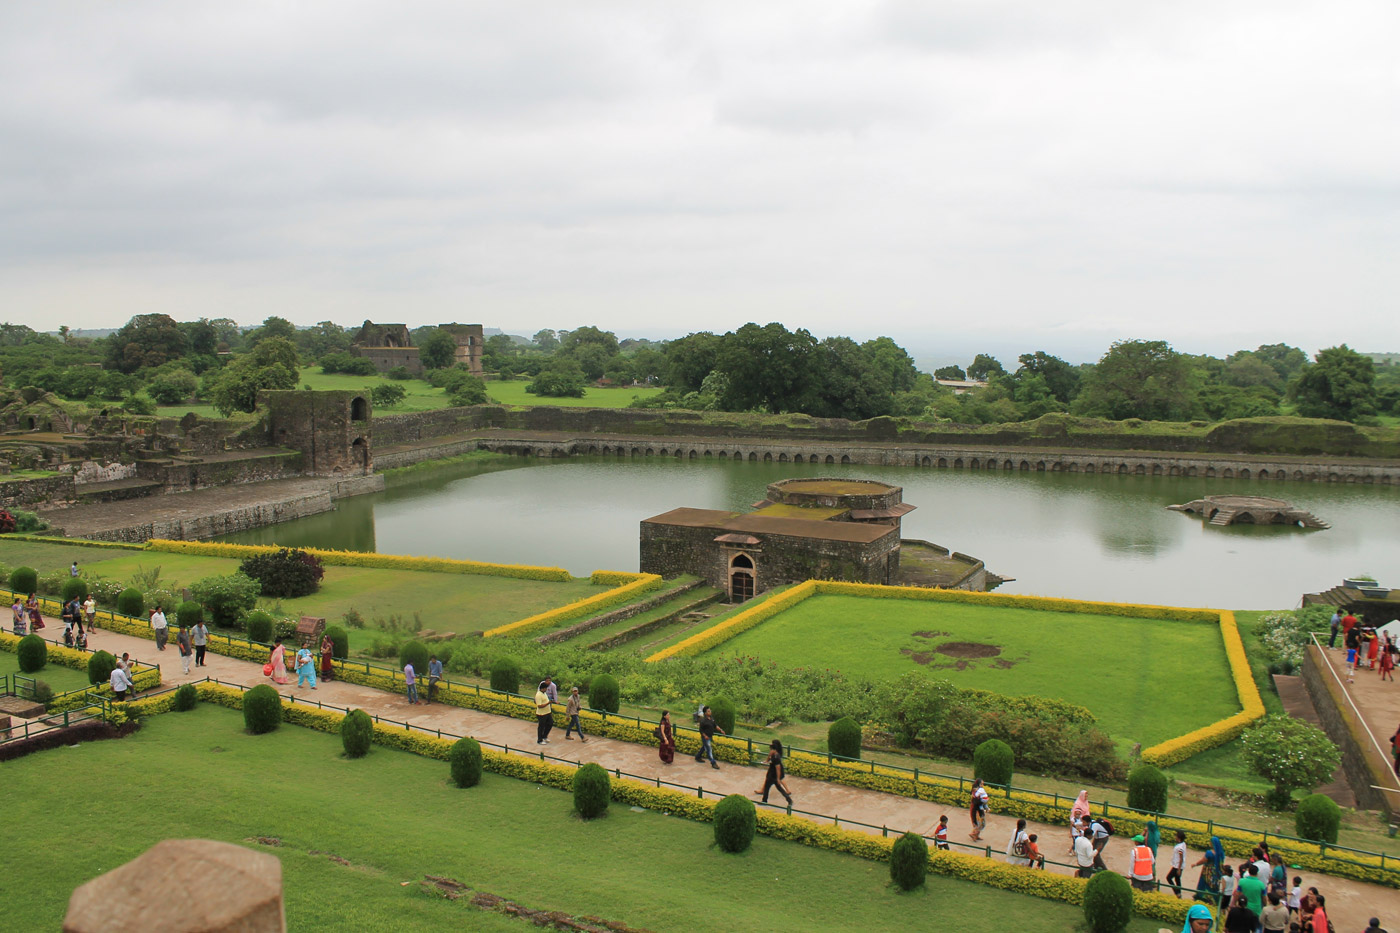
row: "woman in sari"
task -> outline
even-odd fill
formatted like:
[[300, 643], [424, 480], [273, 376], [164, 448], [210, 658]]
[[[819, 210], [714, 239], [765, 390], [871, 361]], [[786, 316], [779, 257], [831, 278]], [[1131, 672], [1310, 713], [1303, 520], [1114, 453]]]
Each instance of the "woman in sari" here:
[[[27, 615], [23, 604], [17, 594], [12, 607], [13, 620], [12, 618], [13, 633], [17, 636], [24, 636], [27, 632]], [[1397, 773], [1400, 773], [1400, 763], [1397, 763]]]
[[40, 605], [35, 593], [31, 593], [25, 604], [26, 609], [28, 613], [31, 631], [36, 632], [46, 627], [40, 611]]
[[1155, 821], [1148, 821], [1146, 825], [1145, 838], [1144, 845], [1152, 851], [1153, 857], [1153, 869], [1154, 881], [1157, 876], [1157, 851], [1161, 841], [1160, 832], [1159, 828]]
[[304, 687], [308, 681], [312, 689], [317, 689], [315, 665], [313, 653], [307, 645], [303, 644], [299, 649], [296, 656], [295, 664], [298, 677], [298, 688]]
[[1202, 904], [1195, 904], [1190, 908], [1185, 921], [1181, 933], [1208, 933], [1212, 929], [1213, 919], [1209, 908]]
[[269, 660], [272, 668], [270, 675], [275, 683], [283, 686], [289, 682], [286, 665], [285, 650], [281, 638], [277, 638]]
[[674, 734], [668, 711], [664, 711], [656, 731], [659, 742], [659, 756], [661, 761], [666, 764], [671, 764], [674, 758], [675, 744]]
[[1376, 669], [1381, 641], [1381, 637], [1378, 632], [1372, 631], [1368, 648], [1368, 667], [1371, 671]]
[[1192, 867], [1201, 866], [1202, 870], [1198, 878], [1194, 899], [1208, 903], [1219, 903], [1221, 869], [1224, 859], [1223, 846], [1218, 837], [1212, 837], [1212, 845]]
[[1090, 809], [1087, 790], [1081, 790], [1071, 808], [1070, 831], [1070, 852], [1073, 853], [1073, 845], [1075, 840], [1080, 833], [1080, 826], [1082, 818], [1090, 815]]
[[325, 636], [323, 640], [320, 653], [320, 667], [321, 679], [324, 681], [329, 681], [333, 679], [334, 669], [333, 660], [334, 648], [333, 643], [329, 636]]

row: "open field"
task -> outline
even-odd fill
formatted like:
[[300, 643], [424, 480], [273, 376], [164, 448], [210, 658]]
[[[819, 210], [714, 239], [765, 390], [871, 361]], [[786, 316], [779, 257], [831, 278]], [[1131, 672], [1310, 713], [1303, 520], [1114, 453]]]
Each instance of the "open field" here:
[[[858, 908], [861, 929], [898, 931], [924, 925], [933, 911], [956, 911], [958, 930], [979, 933], [1004, 929], [1008, 916], [1031, 933], [1073, 930], [1082, 917], [1078, 908], [951, 880], [930, 877], [926, 892], [899, 896], [888, 887], [886, 865], [759, 837], [749, 852], [733, 857], [714, 848], [710, 826], [615, 805], [604, 819], [584, 823], [573, 816], [569, 794], [488, 773], [476, 789], [451, 787], [445, 763], [376, 747], [365, 760], [346, 760], [337, 738], [287, 725], [268, 735], [248, 736], [239, 713], [202, 704], [194, 712], [154, 716], [134, 737], [38, 753], [5, 768], [12, 805], [6, 831], [12, 847], [27, 854], [9, 867], [8, 882], [26, 896], [8, 899], [9, 921], [17, 929], [56, 929], [74, 887], [131, 859], [162, 838], [202, 837], [242, 844], [258, 836], [280, 838], [282, 847], [258, 847], [282, 860], [288, 928], [410, 931], [448, 928], [527, 931], [535, 927], [426, 894], [416, 883], [428, 874], [454, 878], [529, 907], [592, 915], [658, 931], [819, 929]], [[59, 794], [76, 773], [103, 775], [101, 793]], [[1134, 933], [1156, 930], [1159, 924], [1136, 917], [1128, 929]], [[110, 826], [118, 818], [120, 832], [76, 832], [73, 827]], [[191, 879], [187, 897], [215, 880]]]
[[726, 655], [758, 656], [785, 666], [829, 667], [868, 677], [891, 677], [918, 669], [961, 686], [1006, 694], [1053, 697], [1090, 708], [1107, 732], [1120, 742], [1154, 744], [1234, 714], [1239, 708], [1219, 630], [1211, 624], [1161, 621], [928, 601], [818, 594], [714, 649]]
[[557, 398], [541, 397], [525, 392], [530, 380], [492, 381], [486, 382], [488, 394], [491, 398], [503, 404], [525, 406], [542, 405], [546, 406], [624, 408], [629, 406], [633, 400], [648, 398], [661, 393], [661, 388], [607, 388], [587, 387], [583, 398]]

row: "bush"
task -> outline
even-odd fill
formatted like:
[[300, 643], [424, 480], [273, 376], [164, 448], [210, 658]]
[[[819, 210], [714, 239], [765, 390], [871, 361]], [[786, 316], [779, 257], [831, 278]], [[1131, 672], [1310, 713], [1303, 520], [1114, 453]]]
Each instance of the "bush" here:
[[411, 662], [417, 677], [426, 679], [429, 660], [429, 649], [421, 642], [413, 640], [404, 643], [400, 648], [398, 657], [400, 669]]
[[179, 624], [193, 627], [203, 621], [203, 608], [198, 602], [188, 601], [180, 604], [177, 610], [176, 617]]
[[196, 581], [190, 588], [192, 597], [207, 609], [213, 622], [221, 626], [234, 626], [241, 613], [252, 610], [261, 591], [259, 583], [240, 571], [229, 575], [210, 577]]
[[713, 822], [715, 842], [724, 851], [734, 853], [743, 852], [749, 848], [756, 833], [756, 808], [752, 801], [740, 794], [732, 794], [723, 798], [716, 806], [713, 812]]
[[246, 729], [253, 734], [263, 734], [275, 730], [281, 722], [281, 698], [275, 689], [267, 684], [260, 684], [247, 691], [243, 698], [243, 712]]
[[266, 644], [273, 641], [274, 619], [270, 614], [264, 611], [256, 610], [248, 614], [245, 621], [246, 631], [250, 640]]
[[98, 650], [88, 659], [87, 671], [90, 684], [101, 685], [108, 683], [112, 672], [116, 666], [116, 658], [109, 652], [102, 650]]
[[1274, 789], [1268, 796], [1268, 804], [1275, 809], [1285, 809], [1290, 804], [1293, 790], [1310, 790], [1328, 781], [1340, 762], [1340, 752], [1324, 731], [1304, 721], [1284, 714], [1274, 714], [1258, 721], [1241, 735], [1244, 761], [1258, 774], [1274, 784]]
[[36, 593], [38, 589], [38, 573], [34, 568], [26, 567], [19, 567], [11, 572], [9, 580], [10, 589], [16, 593], [25, 594]]
[[606, 770], [597, 764], [590, 762], [581, 766], [575, 774], [573, 781], [573, 798], [575, 810], [585, 819], [593, 819], [603, 815], [607, 810], [611, 796], [610, 778]]
[[333, 648], [332, 653], [334, 658], [341, 659], [348, 657], [348, 634], [345, 629], [339, 626], [332, 625], [327, 627], [324, 635], [331, 640]]
[[240, 572], [259, 582], [261, 596], [272, 598], [298, 598], [316, 592], [324, 573], [321, 561], [304, 550], [283, 548], [277, 551], [254, 555], [242, 561], [239, 568]]
[[1130, 771], [1127, 803], [1129, 807], [1156, 813], [1165, 813], [1167, 808], [1168, 779], [1155, 765], [1140, 763]]
[[385, 377], [392, 380], [401, 381], [405, 381], [413, 378], [413, 375], [407, 367], [402, 365], [389, 370], [385, 373]]
[[192, 684], [187, 683], [180, 686], [176, 691], [173, 702], [173, 710], [180, 712], [194, 710], [198, 700], [197, 688]]
[[1317, 842], [1337, 843], [1340, 824], [1340, 808], [1334, 801], [1322, 794], [1311, 794], [1303, 799], [1298, 805], [1295, 817], [1295, 832], [1297, 836]]
[[459, 788], [466, 788], [475, 786], [480, 782], [483, 771], [483, 757], [479, 742], [471, 737], [465, 737], [456, 741], [452, 746], [449, 753], [449, 762], [452, 779]]
[[712, 715], [716, 722], [725, 734], [733, 735], [735, 722], [736, 712], [734, 703], [725, 696], [719, 696], [710, 701]]
[[828, 732], [828, 750], [831, 754], [852, 759], [859, 759], [861, 754], [862, 731], [858, 723], [850, 717], [844, 717], [832, 723]]
[[920, 834], [908, 831], [896, 841], [891, 851], [890, 870], [891, 881], [902, 890], [910, 891], [924, 884], [928, 869], [928, 852], [927, 843]]
[[396, 406], [402, 402], [406, 396], [406, 390], [403, 386], [390, 383], [381, 383], [374, 386], [370, 389], [371, 401], [376, 408]]
[[53, 688], [44, 680], [36, 679], [34, 683], [32, 699], [37, 703], [47, 706], [53, 699], [55, 694]]
[[492, 689], [512, 693], [518, 693], [520, 688], [521, 672], [519, 663], [512, 658], [503, 657], [493, 661], [490, 667], [490, 685]]
[[989, 739], [978, 746], [973, 754], [974, 777], [982, 779], [986, 783], [1005, 785], [1010, 784], [1014, 773], [1014, 752], [1008, 744], [998, 739]]
[[602, 710], [613, 713], [617, 713], [620, 705], [620, 689], [617, 679], [607, 673], [594, 676], [590, 683], [588, 693], [589, 708], [596, 710]]
[[370, 751], [373, 735], [373, 723], [369, 715], [360, 709], [352, 709], [342, 720], [340, 734], [346, 758], [362, 758]]
[[1084, 916], [1089, 929], [1093, 933], [1116, 933], [1126, 927], [1132, 917], [1133, 903], [1132, 890], [1127, 880], [1121, 875], [1112, 871], [1100, 871], [1091, 878], [1085, 888], [1083, 900]]
[[35, 634], [29, 634], [20, 639], [17, 648], [17, 658], [20, 671], [24, 673], [32, 673], [40, 670], [47, 664], [47, 644], [42, 637]]
[[328, 354], [321, 358], [320, 363], [321, 371], [326, 374], [343, 373], [364, 376], [372, 376], [376, 374], [377, 370], [373, 362], [366, 358], [353, 356], [345, 352], [337, 352]]
[[59, 591], [63, 602], [67, 603], [75, 598], [81, 601], [87, 598], [89, 591], [89, 586], [82, 578], [69, 576], [62, 584]]
[[118, 613], [125, 615], [139, 618], [144, 617], [144, 597], [141, 591], [133, 587], [128, 587], [120, 592], [116, 601], [116, 606]]
[[141, 416], [155, 415], [156, 407], [153, 401], [145, 396], [133, 394], [120, 404], [122, 409], [130, 414]]

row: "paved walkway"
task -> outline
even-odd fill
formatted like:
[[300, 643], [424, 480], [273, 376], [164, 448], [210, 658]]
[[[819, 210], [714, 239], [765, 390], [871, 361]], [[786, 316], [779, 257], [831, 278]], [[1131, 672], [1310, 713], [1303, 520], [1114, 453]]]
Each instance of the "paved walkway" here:
[[[534, 722], [438, 704], [410, 706], [402, 696], [340, 681], [321, 684], [317, 690], [297, 689], [294, 681], [279, 689], [285, 695], [314, 699], [431, 729], [472, 736], [529, 755], [537, 753]], [[968, 842], [967, 809], [792, 776], [786, 782], [798, 808], [902, 831], [914, 830], [931, 837], [941, 815], [948, 814], [953, 841]], [[586, 744], [564, 740], [562, 730], [555, 728], [547, 752], [559, 758], [592, 761], [636, 775], [702, 787], [708, 792], [745, 794], [755, 799], [763, 780], [763, 768], [722, 763], [718, 771], [681, 754], [672, 766], [661, 763], [654, 748], [593, 736]], [[161, 654], [151, 641], [98, 629], [90, 638], [90, 648], [131, 653], [134, 658], [161, 666], [164, 686], [211, 678], [250, 686], [270, 682], [257, 664], [209, 653], [206, 668], [191, 667], [190, 676], [183, 675], [179, 655], [173, 643]], [[1339, 931], [1364, 928], [1371, 916], [1379, 916], [1383, 925], [1400, 925], [1400, 890], [1304, 872], [1289, 872], [1304, 876], [1304, 887], [1315, 886], [1328, 898], [1329, 913]], [[1050, 859], [1070, 862], [1068, 826], [1030, 823], [1027, 831], [1039, 834], [1041, 851]], [[1016, 819], [991, 813], [982, 840], [1002, 859]], [[1115, 838], [1105, 850], [1108, 867], [1127, 875], [1131, 841]], [[1188, 855], [1186, 881], [1193, 885], [1200, 870], [1189, 868], [1201, 855], [1193, 850]], [[1164, 877], [1172, 843], [1164, 837], [1158, 875]]]

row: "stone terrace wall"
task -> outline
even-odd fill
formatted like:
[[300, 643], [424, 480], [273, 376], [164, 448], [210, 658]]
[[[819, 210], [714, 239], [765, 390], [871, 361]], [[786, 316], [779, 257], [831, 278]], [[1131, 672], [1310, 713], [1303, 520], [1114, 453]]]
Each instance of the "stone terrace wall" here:
[[1310, 645], [1305, 651], [1302, 674], [1306, 688], [1326, 732], [1342, 752], [1342, 766], [1347, 782], [1359, 805], [1367, 809], [1380, 809], [1391, 819], [1393, 795], [1374, 789], [1373, 785], [1385, 786], [1393, 783], [1389, 763], [1384, 761], [1372, 746], [1364, 724], [1357, 719], [1338, 686], [1324, 669], [1325, 662], [1318, 659], [1319, 648]]
[[0, 481], [0, 505], [7, 509], [19, 509], [30, 510], [37, 505], [54, 502], [67, 502], [76, 499], [74, 478], [69, 474], [52, 477]]
[[195, 517], [161, 517], [150, 522], [89, 533], [87, 537], [97, 540], [132, 542], [138, 543], [149, 539], [196, 540], [275, 524], [331, 510], [333, 506], [330, 490], [313, 494], [263, 502]]

